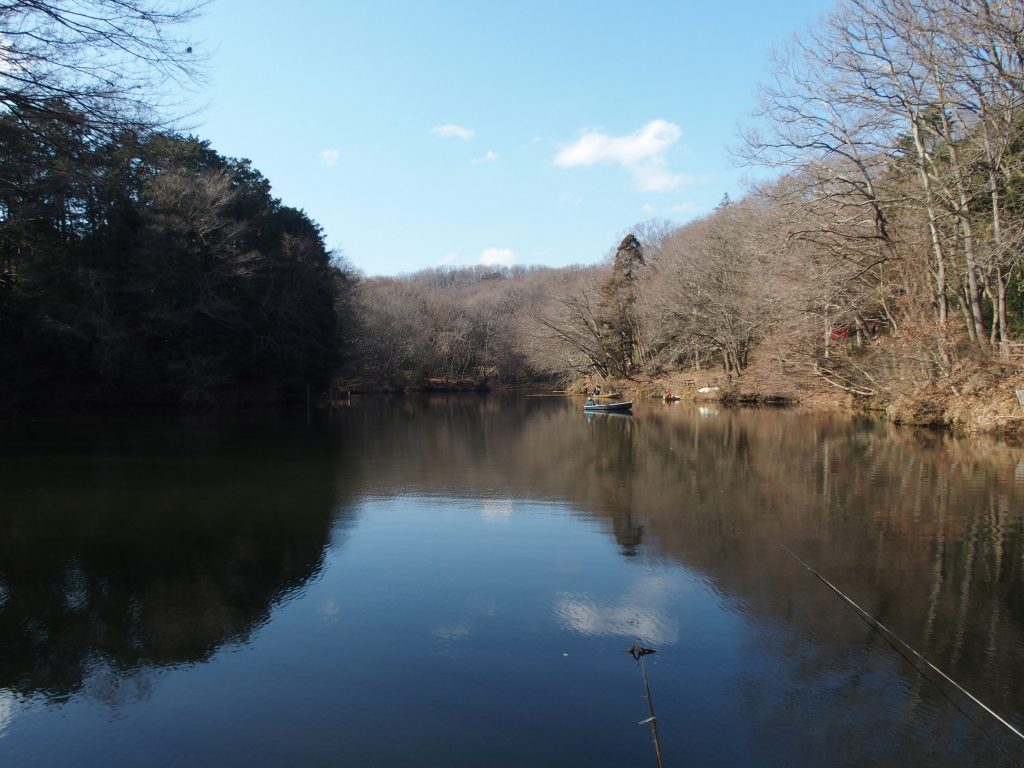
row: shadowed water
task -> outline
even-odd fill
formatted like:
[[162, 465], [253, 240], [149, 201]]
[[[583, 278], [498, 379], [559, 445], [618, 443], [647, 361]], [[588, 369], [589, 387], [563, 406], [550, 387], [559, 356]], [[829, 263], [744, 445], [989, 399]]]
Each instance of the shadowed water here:
[[1024, 745], [949, 685], [930, 682], [779, 545], [783, 543], [1020, 729], [1024, 721], [1024, 450], [998, 443], [789, 412], [641, 406], [632, 418], [582, 414], [576, 401], [554, 398], [436, 397], [357, 400], [334, 413], [307, 413], [19, 418], [0, 422], [0, 766], [418, 765], [475, 766], [654, 765], [639, 670], [625, 651], [635, 639], [659, 651], [646, 659], [666, 765], [1010, 766], [1024, 759]]

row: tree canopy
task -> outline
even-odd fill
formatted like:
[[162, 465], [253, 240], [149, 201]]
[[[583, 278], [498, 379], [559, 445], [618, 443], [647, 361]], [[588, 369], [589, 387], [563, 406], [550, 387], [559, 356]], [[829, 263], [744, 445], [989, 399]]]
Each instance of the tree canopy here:
[[46, 115], [15, 109], [0, 118], [0, 326], [5, 341], [0, 351], [8, 385], [24, 397], [148, 401], [216, 402], [220, 398], [261, 400], [298, 397], [309, 384], [322, 388], [336, 369], [343, 344], [340, 311], [353, 276], [325, 247], [319, 225], [272, 196], [269, 182], [247, 161], [224, 158], [199, 138], [124, 129], [114, 138], [81, 130], [71, 122], [54, 122]]

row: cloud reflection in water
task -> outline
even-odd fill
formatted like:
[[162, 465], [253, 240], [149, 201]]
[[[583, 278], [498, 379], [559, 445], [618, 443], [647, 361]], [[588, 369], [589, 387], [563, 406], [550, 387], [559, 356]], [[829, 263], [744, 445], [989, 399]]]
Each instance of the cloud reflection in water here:
[[5, 736], [13, 719], [16, 717], [18, 709], [18, 703], [13, 694], [7, 690], [0, 690], [0, 740]]
[[514, 511], [514, 504], [512, 500], [500, 499], [484, 499], [481, 505], [481, 517], [486, 520], [493, 521], [505, 520], [511, 517]]
[[590, 636], [616, 636], [637, 638], [645, 642], [661, 644], [674, 644], [678, 641], [679, 625], [667, 615], [667, 606], [670, 596], [680, 588], [665, 577], [651, 576], [636, 580], [627, 592], [612, 604], [603, 605], [586, 594], [561, 592], [557, 594], [553, 606], [555, 617], [564, 628]]
[[453, 642], [468, 639], [472, 632], [472, 627], [464, 621], [435, 628], [432, 633], [435, 639], [442, 642]]

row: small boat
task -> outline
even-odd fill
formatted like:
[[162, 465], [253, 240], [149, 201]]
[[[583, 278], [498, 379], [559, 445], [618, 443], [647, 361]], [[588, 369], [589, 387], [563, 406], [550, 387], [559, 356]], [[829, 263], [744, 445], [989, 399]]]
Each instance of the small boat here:
[[632, 401], [613, 403], [597, 403], [594, 398], [588, 398], [584, 406], [584, 412], [627, 412], [631, 411], [632, 405]]

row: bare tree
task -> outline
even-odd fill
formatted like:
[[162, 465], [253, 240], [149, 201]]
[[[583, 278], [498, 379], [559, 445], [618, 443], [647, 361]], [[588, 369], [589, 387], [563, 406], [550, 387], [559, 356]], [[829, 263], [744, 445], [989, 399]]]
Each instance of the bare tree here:
[[[910, 253], [897, 242], [892, 220], [915, 226], [914, 210], [923, 212], [932, 254], [932, 301], [940, 327], [947, 320], [951, 303], [962, 313], [966, 329], [979, 346], [1006, 334], [1006, 289], [1019, 255], [1017, 230], [1006, 219], [1003, 195], [1015, 156], [1010, 150], [1020, 139], [1022, 14], [1019, 4], [1006, 0], [982, 3], [969, 0], [849, 0], [840, 4], [816, 30], [797, 38], [790, 50], [778, 58], [772, 83], [763, 89], [760, 116], [766, 128], [748, 131], [744, 157], [758, 163], [796, 168], [807, 186], [791, 188], [799, 207], [822, 206], [819, 221], [841, 258], [859, 261], [868, 273]], [[865, 234], [866, 219], [849, 218], [859, 207], [872, 211], [877, 254], [873, 258]], [[988, 330], [983, 296], [989, 296], [995, 310]], [[818, 247], [829, 245], [815, 234], [808, 239]], [[908, 243], [917, 239], [911, 232], [903, 232]]]
[[769, 247], [765, 240], [766, 211], [753, 199], [721, 206], [709, 216], [684, 226], [667, 238], [661, 247], [662, 258], [643, 295], [644, 325], [651, 328], [651, 353], [661, 358], [665, 363], [700, 366], [704, 360], [718, 359], [727, 371], [739, 374], [746, 368], [750, 351], [771, 321], [771, 308], [778, 300], [767, 279], [770, 270]]
[[0, 5], [0, 105], [66, 119], [73, 115], [87, 119], [93, 127], [109, 131], [127, 123], [137, 126], [151, 125], [161, 107], [167, 107], [167, 81], [185, 84], [198, 78], [200, 57], [194, 53], [193, 45], [177, 33], [195, 17], [202, 3], [174, 0], [14, 0]]
[[592, 370], [603, 378], [608, 377], [612, 371], [604, 344], [600, 303], [601, 299], [600, 285], [604, 278], [603, 272], [592, 271], [580, 272], [574, 286], [567, 286], [565, 291], [553, 301], [552, 309], [537, 316], [537, 321], [541, 328], [540, 345], [549, 345], [550, 353], [554, 354], [562, 371], [575, 375], [579, 375]]

